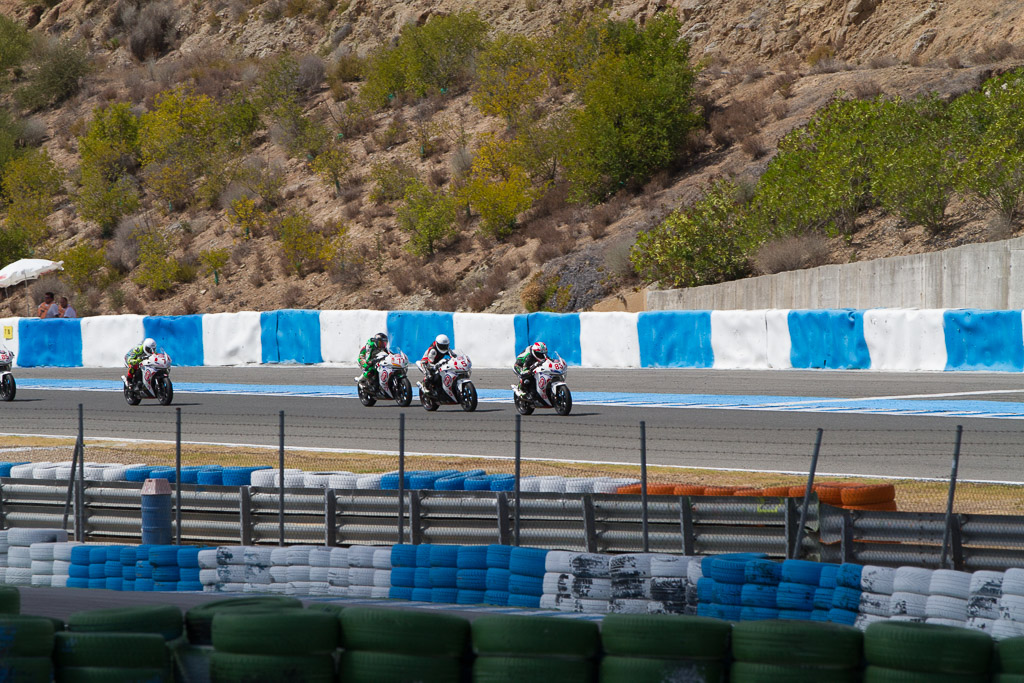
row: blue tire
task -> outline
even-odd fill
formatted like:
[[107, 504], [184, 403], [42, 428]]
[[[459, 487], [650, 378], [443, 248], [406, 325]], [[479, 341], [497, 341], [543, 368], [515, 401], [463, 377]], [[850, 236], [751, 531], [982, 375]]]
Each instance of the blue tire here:
[[545, 572], [545, 563], [548, 551], [534, 548], [513, 548], [510, 557], [508, 569], [514, 574], [542, 578]]
[[834, 608], [828, 611], [828, 618], [829, 622], [853, 626], [856, 621], [858, 614], [857, 612], [838, 608]]
[[774, 586], [749, 583], [743, 585], [741, 593], [741, 604], [746, 607], [765, 608], [776, 608], [776, 596], [777, 590]]
[[714, 588], [714, 602], [724, 605], [741, 605], [742, 588], [743, 584], [721, 583], [716, 581]]
[[416, 566], [416, 547], [408, 544], [397, 544], [392, 546], [391, 555], [391, 563], [393, 568], [399, 567], [406, 568]]
[[512, 574], [509, 581], [509, 593], [515, 595], [524, 595], [540, 597], [543, 593], [543, 580], [542, 578]]
[[861, 584], [862, 565], [850, 563], [843, 563], [838, 569], [836, 575], [836, 586], [854, 589], [859, 589]]
[[494, 591], [507, 592], [509, 579], [512, 573], [507, 569], [493, 568], [486, 569], [485, 588], [488, 591]]
[[492, 605], [504, 606], [508, 605], [510, 594], [506, 591], [486, 590], [484, 597], [484, 603]]
[[415, 587], [415, 569], [410, 567], [394, 567], [391, 571], [391, 587], [411, 588]]
[[478, 570], [483, 570], [487, 569], [487, 546], [461, 546], [457, 556], [457, 568], [461, 569]]
[[413, 588], [410, 587], [398, 586], [393, 585], [389, 590], [389, 599], [413, 600]]
[[510, 560], [512, 547], [498, 544], [487, 545], [486, 556], [486, 565], [488, 569], [508, 569]]
[[833, 598], [832, 607], [853, 612], [858, 612], [862, 590], [844, 587], [837, 587], [833, 593]]
[[429, 570], [429, 578], [432, 589], [446, 588], [455, 589], [457, 585], [456, 582], [458, 570], [453, 567], [431, 567]]
[[486, 588], [486, 580], [487, 570], [483, 569], [458, 569], [456, 576], [456, 587], [461, 591], [476, 591], [483, 592]]
[[782, 564], [768, 560], [752, 560], [746, 563], [744, 572], [745, 582], [749, 584], [771, 585], [776, 585], [781, 581]]
[[777, 607], [784, 610], [797, 610], [810, 611], [813, 609], [815, 586], [797, 583], [783, 582], [779, 584], [777, 591]]
[[787, 560], [782, 563], [781, 578], [782, 582], [806, 584], [816, 586], [818, 586], [823, 565], [821, 563], [802, 560]]
[[773, 608], [761, 607], [745, 606], [741, 608], [740, 621], [751, 621], [774, 620], [778, 619], [779, 610]]
[[824, 588], [834, 588], [837, 586], [836, 579], [839, 568], [839, 565], [827, 564], [822, 567], [821, 574], [819, 578], [819, 587]]

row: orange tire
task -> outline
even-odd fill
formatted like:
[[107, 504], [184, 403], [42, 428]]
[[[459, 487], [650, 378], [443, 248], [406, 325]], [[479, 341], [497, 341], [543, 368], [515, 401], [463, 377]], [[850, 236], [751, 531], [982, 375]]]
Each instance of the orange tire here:
[[649, 495], [673, 495], [676, 487], [676, 484], [648, 484], [647, 491]]
[[[785, 486], [776, 486], [772, 487], [765, 487], [762, 491], [762, 495], [769, 497], [790, 497], [791, 495], [790, 490], [795, 487]], [[802, 497], [803, 491], [801, 488], [800, 494]]]
[[801, 498], [804, 496], [806, 489], [806, 485], [801, 485], [797, 486], [793, 486], [789, 487], [789, 491], [788, 496], [791, 497]]
[[700, 485], [683, 484], [675, 486], [672, 494], [679, 496], [700, 496], [704, 495], [705, 487]]
[[841, 489], [841, 503], [846, 506], [856, 506], [878, 504], [895, 501], [895, 487], [891, 484], [875, 484], [873, 485], [862, 485]]
[[752, 487], [738, 487], [733, 494], [734, 496], [751, 497], [760, 497], [764, 495], [763, 490], [764, 489]]
[[813, 489], [818, 496], [820, 502], [835, 506], [839, 506], [843, 505], [842, 492], [845, 488], [858, 485], [841, 482], [830, 482], [828, 483], [818, 483], [814, 484]]
[[725, 486], [707, 486], [704, 490], [704, 496], [729, 496], [733, 494], [737, 487]]
[[615, 493], [622, 494], [639, 494], [641, 490], [640, 484], [632, 484], [630, 485], [622, 486], [617, 489]]
[[843, 509], [877, 511], [886, 511], [893, 512], [898, 511], [896, 502], [894, 500], [880, 503], [843, 506]]

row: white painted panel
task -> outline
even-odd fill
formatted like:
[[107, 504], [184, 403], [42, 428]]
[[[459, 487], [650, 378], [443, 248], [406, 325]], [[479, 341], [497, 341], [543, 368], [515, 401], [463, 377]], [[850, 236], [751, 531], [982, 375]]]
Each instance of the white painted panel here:
[[456, 350], [469, 356], [474, 366], [481, 368], [491, 368], [512, 367], [516, 358], [514, 315], [471, 313], [454, 313], [453, 318], [454, 338], [452, 342]]
[[90, 316], [81, 319], [82, 351], [82, 367], [123, 367], [125, 354], [133, 347], [142, 343], [144, 336], [143, 316], [139, 315]]
[[580, 324], [581, 368], [633, 368], [640, 367], [640, 355], [637, 325], [637, 314], [621, 312], [590, 312], [579, 314]]
[[234, 313], [204, 314], [202, 320], [204, 366], [224, 366], [262, 363], [261, 320], [261, 313], [246, 311]]
[[769, 367], [777, 369], [787, 369], [792, 367], [791, 356], [791, 340], [788, 323], [789, 309], [773, 309], [765, 311], [767, 347], [767, 360]]
[[715, 369], [765, 369], [769, 368], [768, 355], [766, 311], [715, 310], [711, 314], [711, 339]]
[[[0, 318], [0, 346], [15, 353], [15, 361], [14, 366], [17, 367], [17, 357], [19, 350], [19, 345], [18, 341], [19, 333], [19, 322], [20, 318], [14, 317], [9, 318]], [[10, 328], [12, 339], [7, 339], [5, 333], [6, 328]]]
[[945, 369], [947, 360], [943, 322], [944, 309], [873, 309], [863, 312], [864, 333], [871, 360], [871, 370], [906, 371], [921, 370], [930, 371], [941, 371]]
[[359, 350], [368, 339], [378, 332], [386, 332], [387, 318], [387, 311], [358, 310], [320, 311], [321, 353], [324, 362], [351, 365], [357, 364]]

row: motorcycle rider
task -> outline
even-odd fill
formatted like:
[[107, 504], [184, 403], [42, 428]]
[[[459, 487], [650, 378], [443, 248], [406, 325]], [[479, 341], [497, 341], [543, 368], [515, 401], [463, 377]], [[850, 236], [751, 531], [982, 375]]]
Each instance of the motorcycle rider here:
[[150, 338], [146, 338], [139, 346], [135, 347], [128, 352], [126, 359], [129, 365], [128, 376], [128, 380], [129, 386], [134, 386], [141, 363], [145, 360], [153, 356], [157, 352], [155, 339]]
[[454, 358], [456, 354], [455, 350], [450, 346], [450, 341], [447, 335], [443, 334], [439, 334], [425, 352], [421, 360], [417, 362], [417, 365], [425, 374], [424, 384], [430, 388], [437, 384], [438, 378], [436, 367], [440, 362], [446, 358]]
[[538, 341], [525, 349], [516, 359], [514, 369], [519, 378], [519, 386], [514, 388], [516, 395], [523, 398], [529, 395], [534, 389], [534, 383], [533, 370], [548, 359], [547, 350], [547, 345], [543, 342]]
[[371, 378], [376, 378], [376, 360], [378, 355], [389, 353], [388, 342], [388, 336], [382, 332], [375, 335], [368, 340], [360, 350], [358, 361], [363, 373], [355, 378], [360, 386], [365, 387], [369, 387]]

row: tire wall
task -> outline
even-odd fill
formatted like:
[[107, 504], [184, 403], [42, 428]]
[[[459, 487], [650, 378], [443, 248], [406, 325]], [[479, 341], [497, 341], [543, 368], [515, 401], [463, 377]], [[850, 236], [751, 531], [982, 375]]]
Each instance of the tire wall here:
[[376, 332], [385, 331], [414, 362], [440, 332], [448, 335], [456, 349], [468, 354], [478, 368], [509, 367], [517, 353], [534, 341], [543, 341], [570, 365], [595, 368], [860, 369], [895, 371], [951, 371], [974, 370], [1020, 372], [1024, 369], [1024, 322], [1021, 311], [875, 309], [867, 310], [686, 311], [507, 315], [413, 311], [315, 311], [289, 310], [184, 316], [106, 316], [74, 320], [2, 319], [0, 325], [0, 343], [17, 353], [16, 364], [23, 367], [120, 367], [127, 350], [146, 336], [153, 337], [178, 366], [296, 363], [313, 364], [324, 362], [354, 365], [361, 345]]

